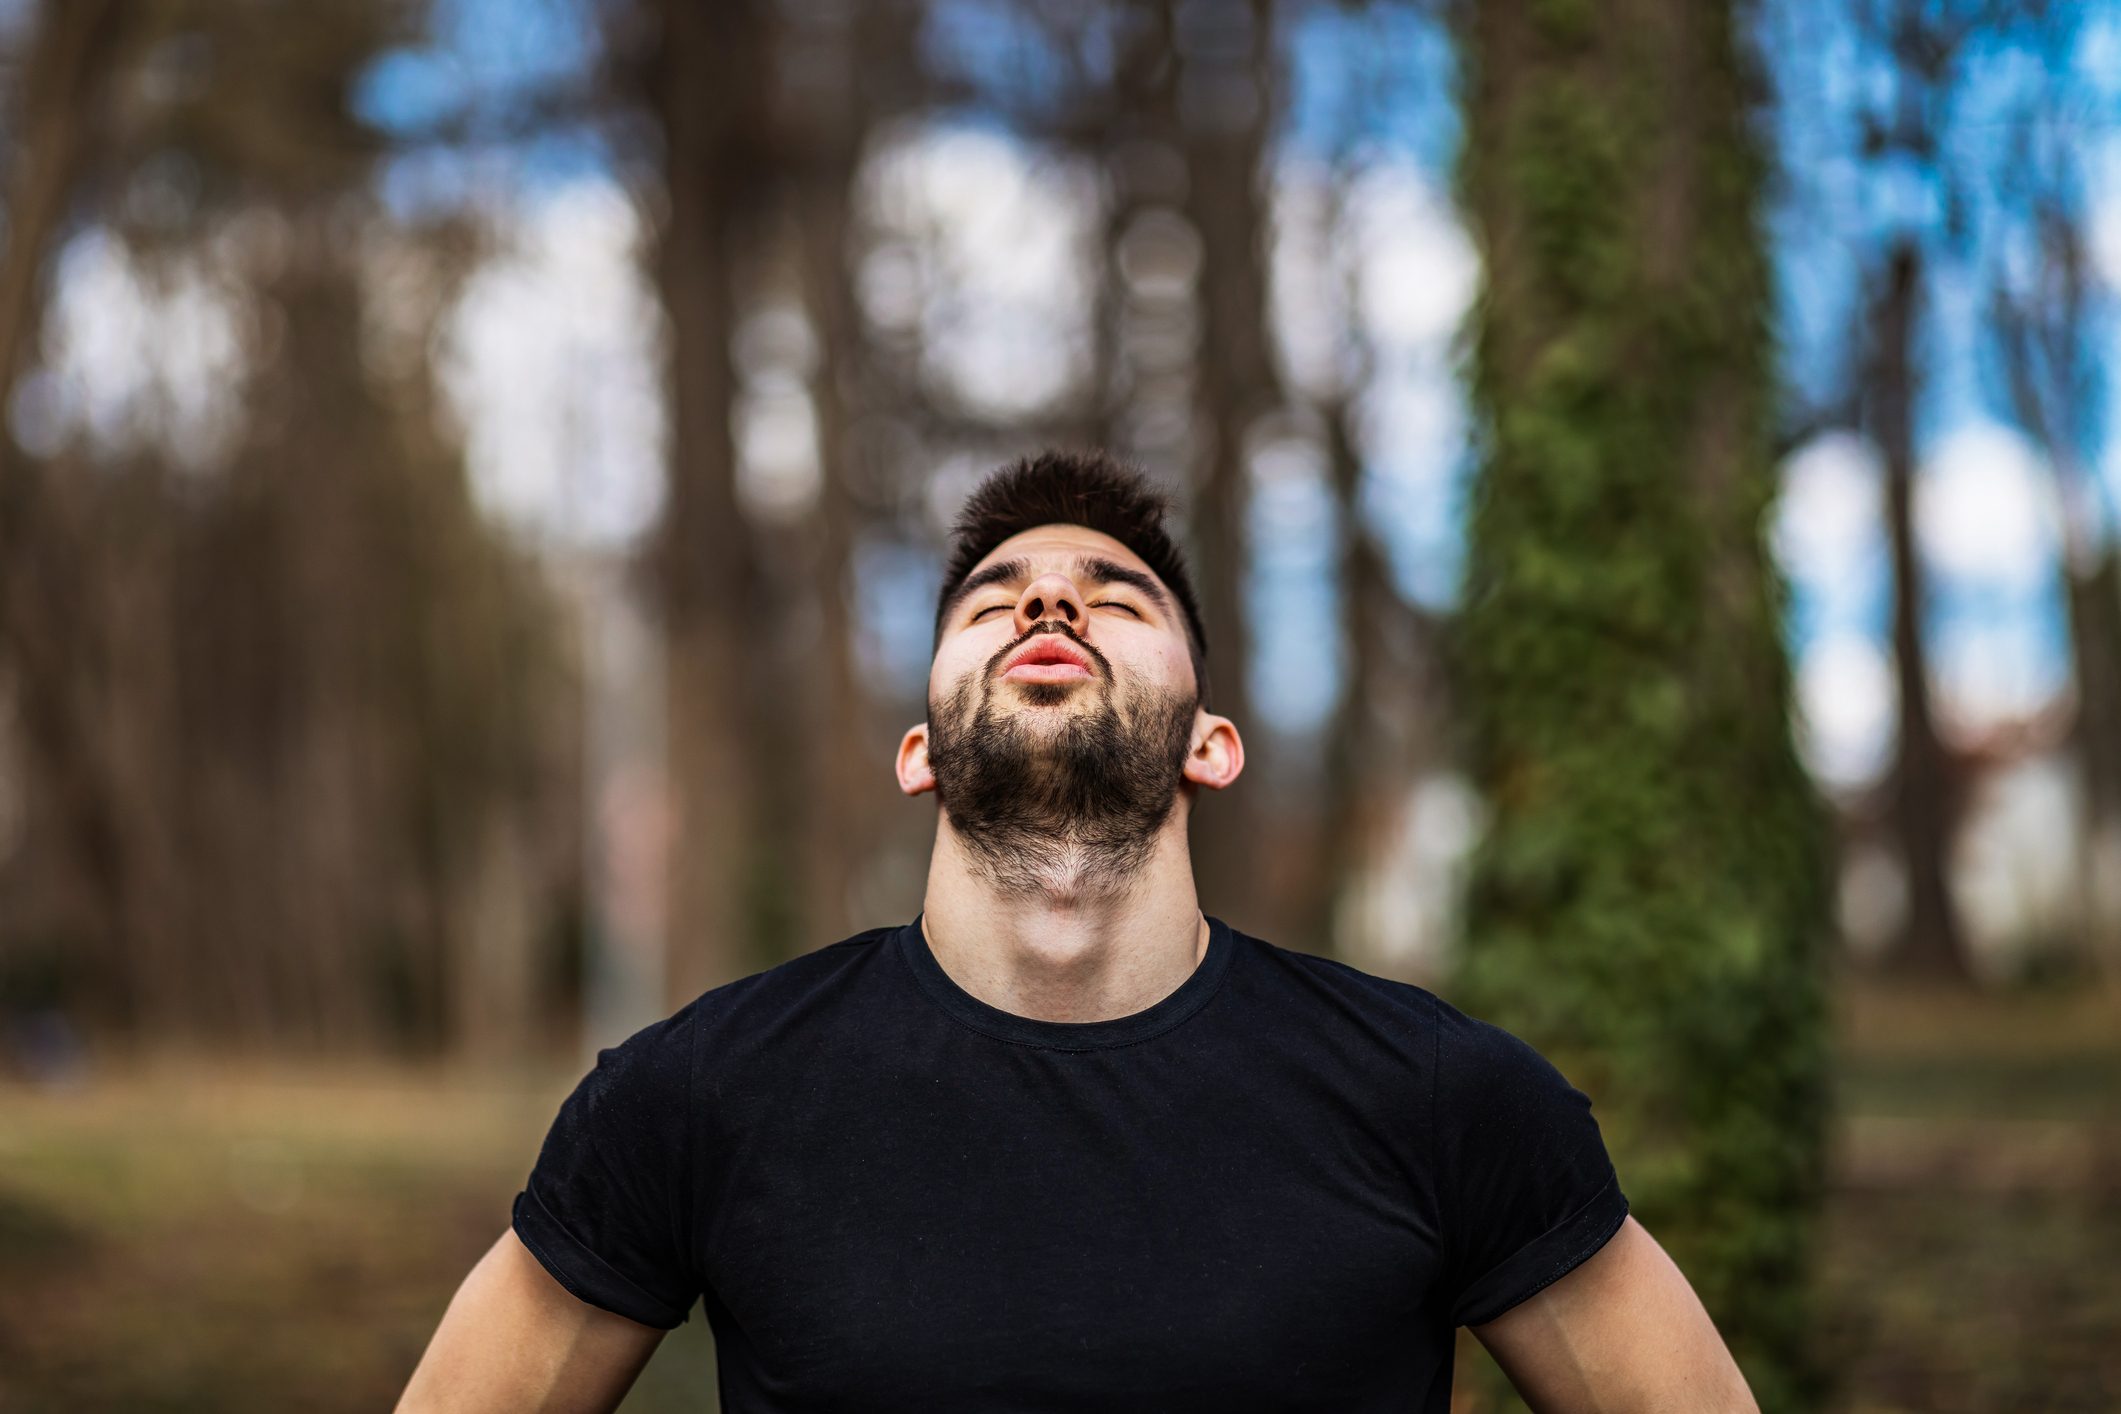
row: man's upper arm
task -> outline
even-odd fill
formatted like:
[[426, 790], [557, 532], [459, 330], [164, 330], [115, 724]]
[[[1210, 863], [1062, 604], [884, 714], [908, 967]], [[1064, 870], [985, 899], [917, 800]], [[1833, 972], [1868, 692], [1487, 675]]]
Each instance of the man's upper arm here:
[[423, 1414], [427, 1411], [548, 1411], [553, 1414], [602, 1414], [617, 1407], [666, 1332], [597, 1307], [572, 1296], [535, 1258], [511, 1229], [481, 1258], [459, 1288], [397, 1406], [398, 1414]]
[[1550, 1285], [1489, 1322], [1471, 1328], [1538, 1414], [1603, 1414], [1610, 1410], [1634, 1414], [1758, 1414], [1758, 1408], [1737, 1366], [1685, 1276], [1645, 1228], [1630, 1216], [1596, 1254]]

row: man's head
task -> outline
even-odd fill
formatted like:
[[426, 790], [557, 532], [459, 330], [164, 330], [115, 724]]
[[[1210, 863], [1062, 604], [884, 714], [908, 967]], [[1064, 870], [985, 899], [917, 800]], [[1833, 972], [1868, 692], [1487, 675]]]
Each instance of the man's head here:
[[971, 576], [990, 570], [996, 548], [1022, 532], [1052, 524], [1067, 524], [1093, 530], [1120, 542], [1172, 600], [1171, 615], [1182, 621], [1203, 707], [1209, 703], [1205, 631], [1183, 555], [1164, 526], [1170, 503], [1135, 471], [1100, 453], [1047, 452], [1018, 461], [989, 475], [968, 498], [957, 517], [937, 603], [935, 635], [938, 650], [951, 612], [976, 585]]
[[898, 756], [901, 785], [910, 795], [934, 788], [950, 824], [994, 882], [1009, 889], [1114, 891], [1143, 864], [1187, 782], [1220, 790], [1242, 770], [1242, 748], [1234, 726], [1204, 709], [1206, 639], [1182, 556], [1163, 526], [1167, 502], [1134, 472], [1100, 455], [1048, 453], [1001, 468], [972, 493], [958, 520], [939, 600], [926, 723], [907, 732]]

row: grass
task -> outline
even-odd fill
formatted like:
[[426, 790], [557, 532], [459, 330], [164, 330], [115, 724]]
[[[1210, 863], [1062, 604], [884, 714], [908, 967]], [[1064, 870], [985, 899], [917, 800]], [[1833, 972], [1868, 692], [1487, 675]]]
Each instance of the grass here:
[[1823, 1279], [1829, 1350], [1840, 1369], [1848, 1414], [2114, 1411], [2121, 1404], [2121, 1004], [2099, 991], [1994, 995], [1860, 987], [1844, 991], [1839, 1012], [1843, 1122], [1837, 1147], [1838, 1188], [1827, 1216]]
[[[512, 1083], [410, 1072], [164, 1068], [66, 1090], [0, 1089], [0, 1410], [25, 1413], [389, 1409], [459, 1280], [496, 1236], [571, 1073]], [[2121, 1398], [2121, 1028], [2099, 998], [1913, 996], [1856, 990], [1841, 1008], [1843, 1118], [1823, 1269], [1824, 1339], [1843, 1376], [1842, 1413], [2116, 1410]], [[713, 1346], [699, 1311], [665, 1341], [625, 1406], [631, 1414], [715, 1408]]]
[[[395, 1401], [458, 1281], [506, 1225], [510, 1203], [570, 1076], [531, 1086], [503, 1086], [382, 1072], [255, 1075], [178, 1068], [56, 1092], [0, 1091], [0, 1377], [0, 1409], [15, 1411], [387, 1410]], [[639, 1413], [704, 1407], [697, 1391], [713, 1384], [712, 1348], [698, 1317], [667, 1341], [626, 1407]]]

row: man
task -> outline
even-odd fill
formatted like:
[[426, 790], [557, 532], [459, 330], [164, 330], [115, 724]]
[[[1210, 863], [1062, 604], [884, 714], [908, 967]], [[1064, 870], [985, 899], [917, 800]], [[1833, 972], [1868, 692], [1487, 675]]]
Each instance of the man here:
[[961, 514], [939, 604], [926, 722], [905, 733], [896, 764], [902, 791], [937, 795], [938, 824], [922, 912], [711, 991], [609, 1050], [559, 1110], [506, 1232], [457, 1292], [405, 1395], [401, 1410], [610, 1410], [663, 1336], [704, 1296], [726, 1411], [1447, 1410], [1455, 1327], [1470, 1326], [1538, 1410], [1752, 1411], [1744, 1381], [1687, 1281], [1629, 1211], [1585, 1098], [1527, 1045], [1416, 988], [1251, 938], [1198, 908], [1186, 839], [1197, 796], [1236, 782], [1245, 758], [1236, 724], [1206, 709], [1205, 640], [1183, 561], [1163, 527], [1164, 504], [1132, 473], [1101, 457], [1044, 454], [989, 477]]

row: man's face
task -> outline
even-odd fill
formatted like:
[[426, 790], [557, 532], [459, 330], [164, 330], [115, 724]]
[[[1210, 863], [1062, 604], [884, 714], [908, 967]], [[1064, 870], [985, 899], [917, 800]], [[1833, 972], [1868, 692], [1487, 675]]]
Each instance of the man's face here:
[[[1219, 788], [1227, 764], [1189, 767], [1202, 738], [1228, 724], [1201, 710], [1182, 610], [1148, 565], [1117, 539], [1083, 527], [1057, 523], [1022, 532], [998, 546], [975, 566], [944, 615], [928, 688], [929, 721], [901, 747], [901, 780], [908, 793], [934, 788], [954, 828], [999, 883], [1022, 887], [1065, 877], [1117, 885], [1139, 866], [1189, 776]], [[907, 754], [919, 742], [926, 771], [908, 769]]]
[[[975, 681], [993, 688], [998, 705], [1008, 710], [1062, 708], [1062, 713], [1032, 711], [1023, 719], [1051, 732], [1061, 722], [1119, 694], [1130, 698], [1139, 692], [1197, 697], [1182, 613], [1164, 585], [1135, 553], [1113, 537], [1079, 526], [1056, 524], [1023, 532], [1001, 543], [972, 569], [944, 619], [928, 685], [931, 708]], [[1058, 663], [1011, 667], [1021, 648], [1041, 648], [1033, 657], [1087, 659], [1084, 667]]]

